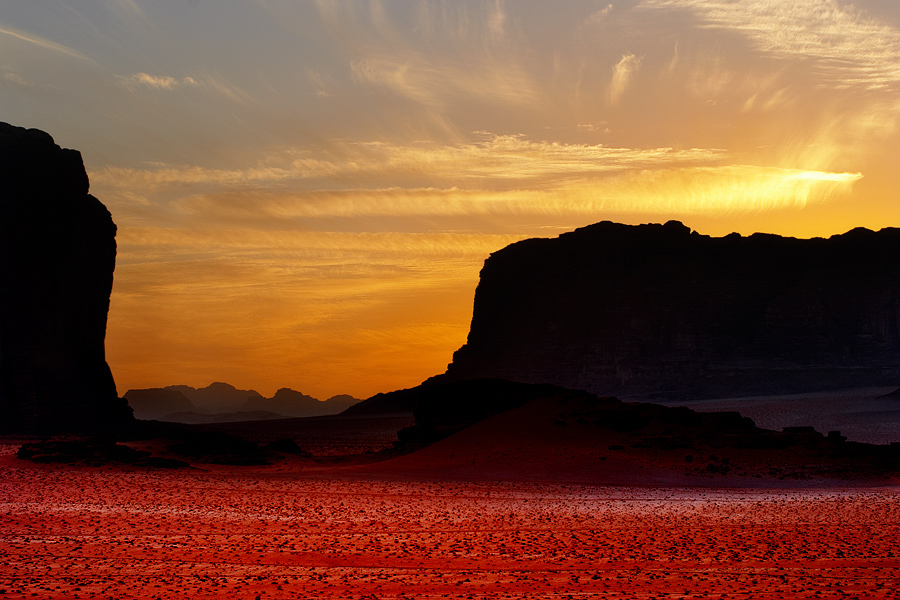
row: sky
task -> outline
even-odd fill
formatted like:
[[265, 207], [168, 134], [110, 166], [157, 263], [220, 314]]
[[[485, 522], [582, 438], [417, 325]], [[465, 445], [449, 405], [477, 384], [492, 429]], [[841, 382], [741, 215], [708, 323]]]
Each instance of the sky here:
[[380, 0], [7, 0], [0, 4], [0, 121], [45, 130], [62, 146], [81, 151], [94, 194], [109, 208], [118, 227], [118, 253], [107, 334], [107, 357], [121, 395], [128, 389], [183, 384], [201, 387], [218, 380], [268, 395], [285, 386], [323, 399], [342, 392], [362, 397], [413, 385], [444, 370], [466, 338], [480, 268], [488, 255], [521, 238], [553, 236], [603, 219], [633, 224], [677, 220], [706, 235], [764, 232], [800, 237], [828, 236], [855, 228], [899, 227], [900, 4], [894, 0], [602, 0]]

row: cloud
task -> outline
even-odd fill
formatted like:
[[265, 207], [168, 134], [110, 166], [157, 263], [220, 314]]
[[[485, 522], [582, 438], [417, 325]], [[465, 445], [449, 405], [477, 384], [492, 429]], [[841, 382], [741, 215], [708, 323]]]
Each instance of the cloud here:
[[277, 226], [292, 232], [291, 222], [300, 227], [311, 227], [315, 219], [439, 218], [446, 219], [461, 217], [480, 219], [480, 226], [489, 231], [494, 218], [519, 217], [541, 221], [548, 217], [567, 217], [574, 223], [591, 223], [604, 213], [689, 215], [719, 215], [727, 213], [745, 213], [787, 208], [795, 209], [845, 196], [862, 176], [858, 173], [839, 173], [741, 165], [715, 168], [703, 167], [620, 173], [599, 179], [582, 179], [567, 181], [552, 189], [469, 190], [424, 188], [420, 189], [395, 188], [336, 192], [259, 194], [250, 201], [244, 195], [219, 193], [184, 197], [176, 204], [183, 218], [190, 217], [200, 226], [227, 228], [241, 226], [270, 231]]
[[150, 22], [143, 10], [138, 5], [134, 0], [112, 0], [112, 6], [118, 10], [121, 14], [136, 17], [145, 24]]
[[533, 141], [518, 135], [492, 135], [484, 132], [482, 141], [466, 144], [444, 145], [436, 143], [396, 144], [385, 142], [367, 142], [339, 144], [315, 157], [300, 149], [288, 149], [263, 159], [258, 165], [242, 169], [213, 169], [196, 166], [161, 166], [144, 169], [109, 166], [91, 173], [92, 185], [110, 188], [150, 192], [176, 188], [189, 191], [198, 190], [293, 189], [298, 191], [435, 187], [448, 188], [498, 189], [550, 185], [559, 180], [588, 177], [628, 169], [649, 169], [680, 164], [686, 165], [722, 161], [727, 157], [723, 150], [657, 148], [639, 149]]
[[145, 227], [123, 228], [117, 235], [118, 242], [140, 252], [120, 257], [124, 263], [154, 261], [171, 252], [227, 256], [234, 253], [264, 259], [268, 254], [274, 263], [280, 261], [279, 254], [289, 253], [298, 258], [333, 261], [353, 255], [353, 262], [361, 261], [368, 256], [376, 263], [401, 259], [471, 257], [482, 257], [495, 250], [520, 239], [524, 235], [478, 233], [436, 232], [351, 232], [272, 230], [260, 237], [247, 235], [247, 230], [242, 227], [227, 229], [219, 227]]
[[721, 167], [698, 167], [620, 172], [603, 177], [570, 179], [551, 187], [492, 190], [478, 189], [398, 188], [306, 193], [276, 192], [256, 195], [251, 202], [244, 194], [213, 193], [184, 196], [175, 204], [179, 215], [195, 219], [199, 223], [216, 221], [233, 226], [240, 224], [265, 229], [295, 223], [310, 226], [315, 219], [436, 218], [474, 218], [482, 220], [482, 227], [491, 228], [494, 218], [525, 217], [533, 221], [549, 217], [570, 217], [577, 222], [589, 223], [610, 212], [637, 214], [708, 215], [803, 207], [845, 196], [862, 177], [860, 173], [840, 173], [742, 165], [730, 165]]
[[717, 167], [704, 166], [650, 171], [630, 171], [601, 182], [577, 182], [559, 193], [569, 199], [569, 207], [584, 213], [606, 211], [686, 215], [720, 215], [730, 213], [751, 213], [777, 209], [800, 208], [812, 203], [825, 202], [848, 195], [854, 184], [862, 178], [862, 173], [841, 173], [746, 165], [726, 165]]
[[622, 96], [625, 92], [634, 74], [640, 69], [641, 63], [641, 59], [632, 54], [625, 54], [620, 60], [613, 69], [612, 79], [610, 85], [610, 105], [617, 105]]
[[494, 40], [503, 40], [506, 36], [506, 28], [508, 17], [505, 7], [505, 2], [502, 0], [496, 0], [493, 10], [489, 13], [488, 20], [488, 30]]
[[469, 100], [476, 98], [496, 103], [516, 105], [532, 105], [539, 101], [538, 88], [530, 76], [515, 65], [487, 59], [474, 63], [462, 60], [444, 59], [438, 60], [422, 56], [403, 57], [381, 56], [354, 61], [350, 66], [358, 81], [362, 83], [382, 86], [401, 96], [432, 109], [444, 109], [453, 100]]
[[895, 88], [900, 81], [900, 31], [883, 22], [867, 16], [851, 5], [842, 6], [835, 0], [797, 0], [790, 2], [775, 0], [759, 0], [739, 2], [728, 0], [643, 0], [642, 8], [674, 8], [691, 10], [699, 18], [701, 27], [739, 32], [752, 42], [758, 50], [784, 60], [810, 60], [816, 77], [839, 86], [858, 87], [873, 89]]
[[591, 14], [586, 20], [589, 23], [599, 23], [603, 22], [614, 8], [613, 4], [609, 3], [603, 8]]
[[36, 35], [19, 31], [10, 27], [0, 24], [0, 33], [50, 51], [79, 59], [84, 61], [95, 62], [84, 54], [74, 49], [46, 39]]
[[0, 68], [3, 80], [9, 83], [28, 88], [34, 85], [30, 82], [17, 73], [4, 67]]
[[195, 86], [199, 84], [193, 77], [187, 76], [179, 79], [171, 76], [160, 76], [152, 75], [142, 72], [124, 76], [117, 76], [121, 85], [131, 90], [135, 90], [139, 88], [145, 88], [163, 90], [172, 90], [179, 87], [188, 86]]
[[[521, 136], [486, 135], [477, 143], [450, 145], [429, 144], [401, 145], [379, 142], [348, 144], [316, 159], [298, 150], [288, 150], [249, 169], [228, 170], [193, 167], [164, 167], [144, 169], [109, 167], [90, 174], [94, 187], [115, 195], [136, 190], [169, 199], [169, 210], [179, 218], [218, 219], [225, 223], [257, 223], [260, 228], [308, 219], [386, 217], [493, 217], [507, 215], [573, 214], [588, 217], [610, 210], [627, 212], [718, 213], [736, 210], [752, 211], [801, 206], [846, 195], [862, 174], [732, 163], [728, 153], [718, 149], [624, 148], [531, 141]], [[822, 164], [830, 145], [822, 144], [806, 150], [805, 162]]]

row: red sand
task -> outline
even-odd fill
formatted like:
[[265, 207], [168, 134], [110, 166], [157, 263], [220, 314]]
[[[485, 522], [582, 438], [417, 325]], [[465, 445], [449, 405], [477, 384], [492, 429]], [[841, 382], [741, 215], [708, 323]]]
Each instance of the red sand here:
[[156, 471], [33, 465], [8, 455], [15, 447], [5, 446], [0, 455], [0, 589], [3, 598], [402, 598], [896, 598], [900, 592], [900, 487], [770, 491], [612, 487], [540, 483], [381, 481], [357, 469], [211, 468], [205, 471]]

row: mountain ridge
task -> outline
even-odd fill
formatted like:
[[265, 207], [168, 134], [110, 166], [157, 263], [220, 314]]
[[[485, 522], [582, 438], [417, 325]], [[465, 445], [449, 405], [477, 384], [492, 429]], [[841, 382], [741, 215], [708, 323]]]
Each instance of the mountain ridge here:
[[280, 388], [272, 398], [266, 398], [254, 390], [242, 390], [223, 382], [215, 382], [203, 388], [195, 388], [185, 385], [172, 385], [161, 388], [131, 389], [123, 395], [134, 410], [136, 418], [146, 420], [161, 420], [188, 423], [214, 422], [218, 419], [224, 421], [274, 419], [334, 415], [361, 401], [348, 395], [336, 395], [323, 401], [288, 388]]

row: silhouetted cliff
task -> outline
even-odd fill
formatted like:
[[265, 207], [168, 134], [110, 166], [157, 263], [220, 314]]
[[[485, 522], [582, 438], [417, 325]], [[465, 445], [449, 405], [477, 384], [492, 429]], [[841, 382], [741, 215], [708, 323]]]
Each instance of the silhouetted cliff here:
[[482, 270], [467, 343], [456, 352], [443, 380], [495, 377], [531, 383], [549, 383], [603, 394], [707, 397], [900, 384], [900, 229], [854, 230], [842, 235], [806, 240], [763, 234], [717, 238], [701, 235], [676, 222], [635, 226], [603, 222], [551, 239], [525, 239], [489, 256]]
[[59, 148], [47, 133], [0, 123], [0, 427], [7, 430], [74, 430], [103, 428], [113, 422], [130, 421], [131, 412], [124, 400], [118, 399], [112, 375], [105, 359], [104, 341], [116, 253], [116, 226], [104, 205], [88, 193], [89, 183], [79, 151]]

